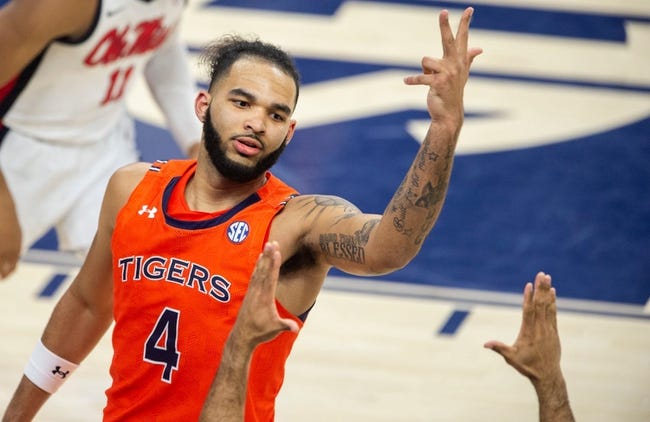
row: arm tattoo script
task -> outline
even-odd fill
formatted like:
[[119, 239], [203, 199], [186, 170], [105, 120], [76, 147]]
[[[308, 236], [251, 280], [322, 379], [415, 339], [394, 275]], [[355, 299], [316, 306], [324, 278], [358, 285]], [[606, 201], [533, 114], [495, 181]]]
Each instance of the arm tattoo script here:
[[319, 241], [321, 250], [325, 255], [361, 264], [365, 263], [365, 247], [373, 230], [381, 219], [377, 218], [366, 222], [360, 230], [358, 230], [352, 235], [341, 233], [328, 233], [320, 235]]

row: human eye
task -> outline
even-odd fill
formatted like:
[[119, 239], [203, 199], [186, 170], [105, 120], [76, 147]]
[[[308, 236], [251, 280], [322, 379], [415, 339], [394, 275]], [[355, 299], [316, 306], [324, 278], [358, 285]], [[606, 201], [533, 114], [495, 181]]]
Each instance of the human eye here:
[[233, 104], [237, 107], [242, 108], [246, 108], [250, 106], [250, 103], [247, 101], [248, 100], [235, 98], [231, 100]]
[[286, 121], [286, 117], [282, 114], [276, 113], [272, 113], [271, 116], [272, 119], [278, 122], [282, 122]]

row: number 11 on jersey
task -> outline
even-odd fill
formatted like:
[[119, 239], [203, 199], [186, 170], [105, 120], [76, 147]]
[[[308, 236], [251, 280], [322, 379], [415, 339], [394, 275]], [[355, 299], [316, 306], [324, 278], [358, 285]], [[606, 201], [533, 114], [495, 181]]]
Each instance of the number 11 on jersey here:
[[101, 104], [104, 105], [110, 102], [120, 99], [124, 93], [127, 84], [129, 80], [133, 70], [133, 66], [129, 66], [128, 68], [124, 69], [119, 68], [113, 71], [110, 75], [109, 85]]

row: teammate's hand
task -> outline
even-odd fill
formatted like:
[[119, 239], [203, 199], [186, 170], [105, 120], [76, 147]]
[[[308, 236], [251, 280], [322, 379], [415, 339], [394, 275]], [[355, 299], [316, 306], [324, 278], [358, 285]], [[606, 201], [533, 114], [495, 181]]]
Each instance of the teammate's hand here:
[[267, 242], [262, 253], [258, 259], [246, 294], [239, 312], [237, 320], [232, 331], [233, 335], [240, 335], [238, 340], [253, 346], [273, 339], [282, 331], [298, 332], [298, 326], [296, 322], [290, 319], [280, 318], [275, 301], [275, 295], [278, 281], [281, 262], [281, 256], [277, 242]]
[[534, 383], [557, 376], [560, 372], [560, 363], [561, 349], [556, 320], [556, 297], [555, 290], [551, 285], [551, 277], [541, 272], [535, 277], [534, 288], [531, 282], [526, 284], [524, 292], [522, 323], [517, 339], [511, 347], [497, 341], [488, 341], [484, 346], [500, 354], [512, 366]]

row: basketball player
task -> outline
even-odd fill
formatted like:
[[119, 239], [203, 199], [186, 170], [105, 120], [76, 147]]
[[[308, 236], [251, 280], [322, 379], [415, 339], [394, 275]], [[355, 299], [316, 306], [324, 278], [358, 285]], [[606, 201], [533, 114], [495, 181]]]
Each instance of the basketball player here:
[[135, 142], [134, 123], [127, 113], [125, 99], [135, 79], [143, 74], [166, 119], [169, 127], [183, 152], [196, 155], [201, 128], [192, 111], [193, 98], [198, 90], [190, 74], [186, 50], [179, 38], [179, 25], [185, 0], [10, 0], [0, 11], [0, 280], [13, 271], [21, 254], [52, 227], [56, 228], [60, 249], [85, 254], [93, 239], [103, 195], [109, 178], [116, 169], [140, 159]]
[[[440, 13], [439, 21], [443, 47], [442, 58], [424, 57], [421, 62], [423, 73], [405, 78], [406, 85], [425, 85], [431, 126], [411, 166], [382, 215], [362, 213], [356, 206], [338, 197], [299, 194], [268, 171], [292, 138], [297, 122], [291, 118], [298, 98], [299, 76], [292, 59], [282, 50], [261, 41], [225, 36], [205, 53], [211, 69], [208, 91], [200, 91], [194, 103], [197, 116], [203, 123], [202, 145], [197, 160], [139, 163], [118, 170], [109, 182], [102, 207], [97, 234], [80, 272], [57, 304], [6, 412], [11, 417], [30, 419], [92, 349], [113, 321], [114, 358], [110, 370], [113, 381], [107, 392], [104, 420], [197, 420], [221, 358], [221, 352], [237, 316], [260, 252], [268, 241], [278, 241], [282, 262], [275, 298], [279, 316], [302, 326], [331, 267], [357, 275], [385, 274], [403, 267], [416, 255], [440, 213], [448, 185], [456, 144], [464, 118], [463, 94], [472, 61], [482, 50], [467, 47], [472, 8], [464, 10], [456, 34], [451, 30], [447, 10]], [[283, 381], [285, 363], [298, 332], [286, 330], [273, 341], [259, 346], [253, 354], [246, 401], [246, 418], [250, 421], [273, 421], [275, 400]]]
[[[201, 414], [200, 422], [239, 422], [244, 420], [244, 405], [251, 357], [257, 345], [272, 340], [283, 331], [294, 331], [298, 329], [293, 321], [279, 317], [274, 300], [279, 274], [281, 258], [278, 243], [269, 242], [260, 256], [234, 326], [224, 347], [219, 367]], [[509, 364], [532, 381], [538, 398], [540, 422], [573, 422], [574, 418], [569, 402], [567, 389], [560, 365], [560, 343], [556, 320], [555, 289], [551, 287], [551, 277], [541, 272], [536, 275], [534, 283], [527, 283], [524, 292], [522, 324], [517, 340], [512, 347], [497, 341], [489, 341], [484, 345], [503, 356]]]

